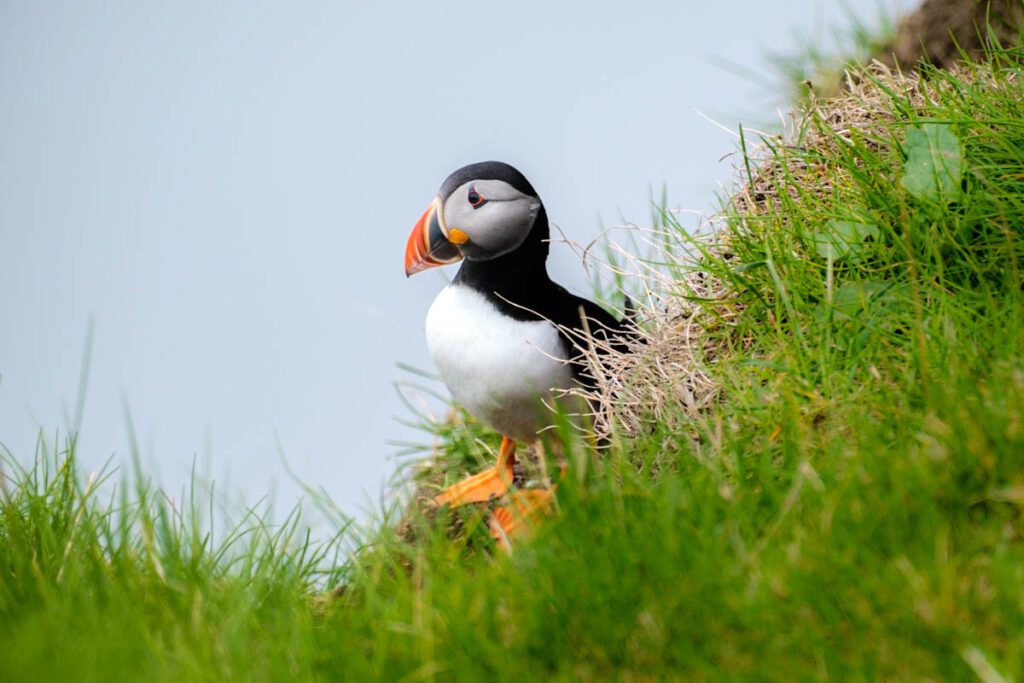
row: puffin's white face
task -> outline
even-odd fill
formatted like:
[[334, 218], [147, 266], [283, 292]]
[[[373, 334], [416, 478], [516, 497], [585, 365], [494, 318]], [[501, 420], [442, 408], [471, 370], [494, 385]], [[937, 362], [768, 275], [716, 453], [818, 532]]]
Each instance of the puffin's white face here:
[[456, 262], [464, 258], [474, 261], [484, 261], [508, 254], [521, 246], [531, 231], [541, 207], [538, 197], [522, 192], [504, 179], [467, 177], [466, 171], [475, 168], [471, 166], [457, 171], [442, 185], [441, 193], [435, 198], [416, 224], [408, 240], [405, 257], [406, 274], [410, 275], [432, 267]]
[[528, 196], [503, 181], [487, 179], [470, 181], [456, 188], [443, 202], [443, 221], [441, 227], [445, 231], [449, 241], [458, 246], [464, 257], [470, 260], [486, 260], [507, 254], [520, 246], [529, 234], [541, 205], [537, 198]]

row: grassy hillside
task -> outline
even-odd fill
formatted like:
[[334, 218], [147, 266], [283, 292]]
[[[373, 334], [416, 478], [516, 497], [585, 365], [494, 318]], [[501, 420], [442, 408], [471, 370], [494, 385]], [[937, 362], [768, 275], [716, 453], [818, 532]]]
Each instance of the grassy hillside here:
[[[690, 238], [671, 212], [662, 212], [646, 277], [645, 344], [611, 364], [600, 398], [612, 445], [598, 453], [565, 428], [567, 472], [558, 486], [556, 514], [510, 556], [495, 551], [482, 527], [487, 510], [463, 510], [456, 519], [415, 504], [366, 534], [342, 527], [332, 543], [311, 543], [297, 517], [275, 529], [250, 516], [223, 539], [207, 535], [196, 497], [173, 501], [141, 482], [124, 481], [111, 500], [74, 468], [73, 447], [39, 452], [30, 472], [7, 460], [0, 516], [0, 658], [4, 678], [13, 680], [436, 679], [912, 679], [997, 681], [1024, 678], [1024, 80], [1019, 53], [1008, 52], [988, 65], [907, 78], [878, 69], [856, 73], [840, 98], [810, 102], [784, 137], [744, 141], [743, 175], [715, 230]], [[439, 426], [436, 459], [417, 474], [420, 495], [488, 460], [498, 438], [459, 414]]]

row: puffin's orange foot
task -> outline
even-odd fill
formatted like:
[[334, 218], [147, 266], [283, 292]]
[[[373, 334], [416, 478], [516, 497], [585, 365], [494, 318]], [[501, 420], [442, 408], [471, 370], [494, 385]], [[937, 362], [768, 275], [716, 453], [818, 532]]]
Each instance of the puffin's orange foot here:
[[553, 490], [536, 489], [515, 492], [510, 497], [510, 505], [496, 508], [493, 512], [489, 525], [490, 532], [499, 547], [506, 551], [511, 551], [511, 538], [521, 535], [534, 526], [537, 521], [551, 510]]
[[447, 504], [458, 506], [473, 503], [486, 502], [506, 494], [513, 481], [513, 467], [515, 460], [515, 443], [506, 437], [503, 438], [495, 466], [463, 480], [447, 488], [434, 498], [434, 502], [439, 506]]
[[512, 471], [510, 466], [503, 472], [499, 466], [495, 466], [465, 479], [447, 488], [434, 498], [434, 502], [439, 506], [447, 504], [458, 506], [473, 503], [485, 502], [503, 496], [508, 490], [512, 481]]

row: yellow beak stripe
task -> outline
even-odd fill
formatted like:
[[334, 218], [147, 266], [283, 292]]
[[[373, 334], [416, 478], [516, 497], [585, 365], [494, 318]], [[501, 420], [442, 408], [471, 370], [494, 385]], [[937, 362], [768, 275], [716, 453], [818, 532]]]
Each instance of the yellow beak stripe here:
[[450, 228], [447, 236], [449, 241], [453, 244], [460, 245], [467, 243], [469, 240], [469, 236], [463, 231], [457, 228]]

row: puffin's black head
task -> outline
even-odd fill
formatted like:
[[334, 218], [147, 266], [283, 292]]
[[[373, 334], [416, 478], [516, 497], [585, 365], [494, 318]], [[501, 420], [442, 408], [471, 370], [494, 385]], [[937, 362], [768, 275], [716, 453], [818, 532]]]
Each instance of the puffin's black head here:
[[405, 267], [407, 276], [432, 267], [456, 262], [463, 258], [472, 261], [486, 261], [508, 254], [519, 248], [530, 234], [538, 215], [544, 209], [532, 186], [518, 170], [503, 162], [489, 161], [468, 165], [452, 173], [443, 183], [438, 194], [413, 228], [405, 251]]

